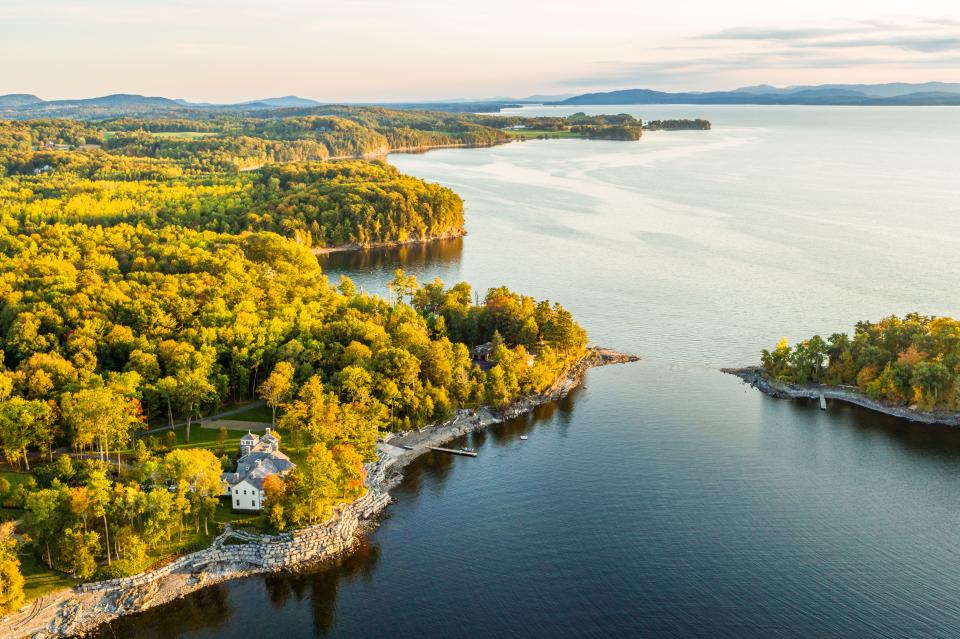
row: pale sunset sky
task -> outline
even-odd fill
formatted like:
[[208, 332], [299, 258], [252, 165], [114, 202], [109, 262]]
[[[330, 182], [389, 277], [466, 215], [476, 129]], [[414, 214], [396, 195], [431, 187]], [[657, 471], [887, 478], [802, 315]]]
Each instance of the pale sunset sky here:
[[631, 88], [667, 90], [716, 90], [767, 82], [779, 86], [798, 84], [947, 81], [960, 83], [960, 4], [955, 0], [656, 0], [554, 0], [545, 3], [526, 0], [259, 0], [0, 0], [0, 93], [32, 93], [46, 99], [86, 97], [121, 92], [220, 102], [293, 94], [325, 101], [389, 101], [553, 94]]

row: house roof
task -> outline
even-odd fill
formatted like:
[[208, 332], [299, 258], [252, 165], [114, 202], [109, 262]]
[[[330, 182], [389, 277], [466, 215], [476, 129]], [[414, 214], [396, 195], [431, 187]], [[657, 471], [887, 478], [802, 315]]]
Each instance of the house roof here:
[[289, 473], [296, 466], [286, 455], [278, 451], [254, 451], [240, 458], [237, 463], [237, 473], [222, 473], [222, 479], [232, 486], [247, 481], [261, 490], [265, 478], [270, 475], [275, 474], [282, 477]]
[[264, 442], [271, 443], [279, 444], [279, 439], [274, 434], [270, 433], [266, 433], [263, 437], [260, 438], [260, 441]]

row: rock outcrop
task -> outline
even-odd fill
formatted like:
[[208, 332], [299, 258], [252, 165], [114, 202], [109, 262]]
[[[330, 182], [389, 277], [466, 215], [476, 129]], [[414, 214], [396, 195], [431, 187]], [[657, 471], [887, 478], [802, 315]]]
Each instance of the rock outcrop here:
[[762, 368], [761, 367], [725, 368], [721, 371], [735, 376], [769, 396], [780, 398], [803, 398], [818, 399], [822, 394], [825, 399], [846, 402], [881, 413], [912, 421], [933, 424], [941, 424], [951, 426], [960, 426], [960, 412], [944, 412], [926, 411], [913, 407], [895, 406], [876, 401], [865, 395], [858, 388], [849, 386], [835, 386], [820, 384], [793, 384], [771, 379], [765, 374]]

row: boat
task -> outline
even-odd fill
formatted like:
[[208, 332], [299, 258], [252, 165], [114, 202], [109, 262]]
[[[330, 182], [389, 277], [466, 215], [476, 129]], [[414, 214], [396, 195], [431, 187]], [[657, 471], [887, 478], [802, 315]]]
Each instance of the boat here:
[[406, 450], [412, 450], [414, 449], [413, 446], [407, 445], [402, 445], [402, 448]]
[[528, 437], [527, 435], [522, 435], [521, 434], [520, 439], [525, 441], [526, 439], [527, 441]]
[[476, 453], [476, 450], [472, 448], [464, 447], [465, 448], [461, 448], [461, 451], [465, 453]]

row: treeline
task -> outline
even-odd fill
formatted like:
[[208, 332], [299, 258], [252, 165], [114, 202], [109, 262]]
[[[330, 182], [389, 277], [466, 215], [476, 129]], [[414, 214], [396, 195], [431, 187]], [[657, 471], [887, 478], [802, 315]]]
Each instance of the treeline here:
[[23, 232], [35, 232], [49, 225], [82, 223], [110, 226], [122, 223], [138, 224], [154, 228], [172, 225], [230, 233], [263, 230], [276, 232], [310, 247], [399, 242], [463, 234], [463, 203], [452, 190], [399, 173], [393, 166], [380, 162], [296, 163], [268, 166], [259, 171], [194, 177], [183, 173], [179, 166], [168, 161], [114, 156], [107, 153], [47, 152], [33, 154], [28, 161], [7, 160], [8, 177], [0, 181], [0, 221]]
[[571, 132], [580, 134], [583, 137], [590, 139], [632, 141], [639, 140], [642, 134], [642, 128], [639, 126], [606, 126], [584, 125], [575, 125], [569, 128]]
[[762, 361], [765, 372], [773, 378], [789, 382], [855, 385], [873, 399], [897, 405], [916, 405], [922, 409], [943, 410], [957, 410], [960, 406], [960, 322], [951, 318], [927, 316], [914, 313], [902, 317], [891, 316], [875, 322], [857, 322], [852, 339], [847, 333], [835, 333], [825, 340], [818, 335], [790, 347], [784, 339], [771, 351], [762, 351]]
[[646, 122], [643, 128], [649, 130], [710, 130], [712, 125], [709, 120], [701, 119], [671, 119], [669, 120], [655, 120]]
[[[146, 417], [191, 420], [230, 400], [248, 399], [279, 360], [291, 364], [299, 381], [315, 376], [346, 402], [360, 401], [371, 430], [417, 426], [446, 417], [458, 406], [492, 403], [499, 405], [540, 386], [583, 346], [583, 335], [566, 312], [497, 288], [488, 294], [484, 306], [472, 308], [469, 286], [459, 285], [447, 293], [435, 283], [426, 288], [433, 297], [444, 296], [436, 317], [412, 307], [357, 294], [349, 280], [336, 289], [327, 286], [314, 257], [302, 246], [267, 232], [238, 236], [170, 227], [155, 229], [126, 225], [103, 227], [52, 225], [30, 236], [6, 228], [0, 238], [0, 333], [3, 337], [3, 365], [0, 374], [0, 427], [4, 453], [9, 462], [27, 468], [29, 450], [45, 451], [64, 444], [106, 456], [129, 443], [130, 434]], [[516, 371], [505, 396], [470, 362], [467, 347], [491, 339], [495, 330], [518, 357], [537, 352], [539, 364]], [[359, 444], [366, 459], [372, 448]]]

